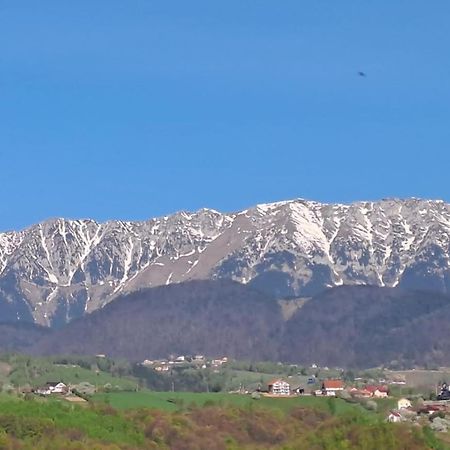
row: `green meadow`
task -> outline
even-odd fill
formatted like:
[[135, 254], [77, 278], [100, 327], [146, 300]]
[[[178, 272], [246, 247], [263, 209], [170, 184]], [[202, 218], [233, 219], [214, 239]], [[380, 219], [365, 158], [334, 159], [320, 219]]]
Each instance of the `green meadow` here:
[[266, 397], [262, 396], [258, 399], [254, 399], [249, 395], [221, 393], [200, 393], [178, 392], [158, 392], [143, 391], [139, 392], [122, 392], [100, 393], [93, 396], [92, 401], [104, 403], [118, 409], [125, 409], [147, 407], [167, 411], [178, 411], [194, 406], [214, 406], [259, 407], [287, 412], [297, 407], [315, 408], [319, 410], [331, 412], [336, 415], [357, 411], [363, 414], [372, 414], [356, 404], [347, 403], [343, 399], [309, 396], [303, 396], [283, 398]]

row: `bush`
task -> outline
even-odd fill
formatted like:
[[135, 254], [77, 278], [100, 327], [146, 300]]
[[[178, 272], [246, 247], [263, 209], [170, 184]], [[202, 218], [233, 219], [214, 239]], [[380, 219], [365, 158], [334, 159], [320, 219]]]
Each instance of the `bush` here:
[[338, 397], [346, 401], [348, 401], [352, 400], [352, 396], [351, 395], [348, 391], [344, 390], [345, 391], [341, 391], [338, 395]]
[[445, 417], [445, 413], [442, 411], [436, 411], [429, 416], [429, 420], [432, 422], [435, 418], [439, 418], [444, 419]]
[[369, 401], [365, 402], [363, 406], [368, 410], [372, 411], [376, 411], [378, 407], [378, 406], [376, 402], [372, 400], [367, 400]]

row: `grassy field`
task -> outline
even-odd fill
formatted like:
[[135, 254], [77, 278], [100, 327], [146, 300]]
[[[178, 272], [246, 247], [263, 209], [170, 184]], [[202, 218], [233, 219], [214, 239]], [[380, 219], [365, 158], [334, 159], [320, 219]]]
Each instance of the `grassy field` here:
[[[30, 401], [24, 401], [10, 395], [0, 395], [0, 429], [10, 429], [15, 428], [15, 433], [17, 437], [29, 438], [40, 433], [43, 429], [53, 426], [60, 431], [67, 430], [80, 429], [90, 438], [115, 442], [124, 442], [130, 445], [140, 445], [145, 438], [134, 426], [118, 415], [112, 414], [104, 414], [91, 409], [82, 408], [59, 401], [34, 399]], [[0, 442], [0, 448], [13, 448], [11, 447], [2, 447]], [[56, 446], [50, 448], [65, 448]]]
[[19, 356], [8, 364], [4, 362], [0, 362], [0, 381], [11, 384], [18, 387], [28, 385], [32, 387], [38, 387], [43, 385], [47, 382], [57, 382], [61, 381], [67, 384], [78, 384], [82, 382], [87, 382], [100, 388], [106, 385], [111, 385], [112, 389], [129, 390], [134, 390], [137, 385], [137, 380], [131, 377], [117, 377], [103, 371], [81, 367], [73, 364], [55, 364], [51, 360], [43, 358], [25, 358]]
[[430, 370], [414, 369], [416, 370], [394, 371], [386, 371], [387, 375], [392, 378], [399, 377], [404, 379], [406, 383], [406, 387], [415, 388], [425, 390], [429, 390], [430, 392], [434, 392], [437, 384], [444, 382], [450, 383], [450, 369]]
[[[143, 449], [170, 448], [183, 450], [205, 448], [253, 449], [262, 448], [307, 450], [317, 448], [333, 450], [353, 448], [359, 450], [444, 449], [431, 430], [418, 428], [413, 431], [407, 426], [387, 424], [376, 415], [354, 404], [346, 403], [342, 399], [304, 396], [295, 398], [263, 398], [253, 401], [249, 396], [233, 394], [145, 393], [132, 394], [116, 393], [97, 397], [98, 403], [91, 402], [83, 408], [52, 399], [28, 397], [23, 399], [5, 395], [0, 396], [0, 448], [16, 448], [40, 450], [57, 449], [87, 450], [94, 449]], [[143, 401], [148, 408], [118, 410], [112, 407], [113, 403], [122, 407], [138, 406]], [[191, 404], [204, 404], [204, 408], [185, 408], [175, 403], [181, 401]], [[106, 405], [99, 400], [107, 398], [112, 405]]]
[[269, 381], [278, 378], [282, 378], [288, 380], [291, 386], [302, 386], [309, 390], [314, 389], [314, 385], [307, 385], [308, 376], [294, 375], [289, 376], [277, 374], [272, 374], [253, 372], [242, 370], [229, 369], [226, 372], [228, 376], [227, 382], [225, 386], [225, 391], [234, 390], [240, 387], [247, 389], [253, 390], [259, 385], [266, 386]]
[[28, 376], [25, 370], [20, 370], [11, 374], [10, 378], [14, 385], [18, 386], [28, 384], [34, 387], [43, 385], [48, 381], [61, 381], [65, 383], [76, 384], [83, 382], [88, 382], [96, 386], [102, 387], [107, 384], [120, 389], [135, 389], [137, 384], [135, 380], [116, 377], [104, 372], [97, 372], [79, 367], [64, 366], [50, 365], [45, 369], [41, 373], [34, 377]]
[[258, 400], [254, 400], [248, 395], [221, 393], [198, 393], [176, 392], [118, 392], [116, 393], [102, 393], [96, 394], [93, 398], [94, 401], [105, 402], [118, 409], [124, 409], [144, 407], [153, 408], [168, 411], [174, 411], [183, 409], [192, 405], [201, 406], [208, 404], [215, 404], [223, 406], [230, 405], [242, 407], [248, 407], [253, 406], [280, 410], [285, 412], [297, 407], [303, 407], [314, 408], [330, 412], [339, 415], [348, 412], [357, 411], [362, 414], [371, 414], [359, 405], [351, 404], [336, 398], [332, 398], [308, 396], [304, 396], [284, 398], [262, 397]]

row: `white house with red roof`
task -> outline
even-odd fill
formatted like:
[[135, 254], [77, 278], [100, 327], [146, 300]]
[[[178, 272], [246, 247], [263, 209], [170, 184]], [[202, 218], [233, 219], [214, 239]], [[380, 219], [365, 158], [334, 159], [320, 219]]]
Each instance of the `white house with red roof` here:
[[387, 416], [387, 421], [393, 423], [400, 422], [402, 421], [402, 417], [400, 413], [396, 411], [391, 411], [388, 417]]
[[385, 386], [372, 386], [370, 385], [365, 387], [365, 391], [366, 390], [370, 392], [372, 397], [379, 398], [387, 398], [388, 396], [388, 388]]
[[322, 384], [322, 394], [328, 396], [336, 396], [336, 393], [344, 390], [344, 382], [341, 380], [335, 380], [331, 379], [329, 380], [325, 380]]
[[268, 384], [268, 390], [270, 394], [277, 395], [290, 395], [290, 384], [285, 381], [281, 379], [273, 379], [275, 380], [271, 380]]

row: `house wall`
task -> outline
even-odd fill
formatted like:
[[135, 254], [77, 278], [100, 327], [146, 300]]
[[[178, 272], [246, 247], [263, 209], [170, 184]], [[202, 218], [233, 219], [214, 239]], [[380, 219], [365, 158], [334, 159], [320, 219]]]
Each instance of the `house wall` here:
[[289, 395], [290, 393], [290, 385], [287, 383], [274, 383], [272, 386], [272, 391], [270, 391], [274, 394], [281, 395]]

